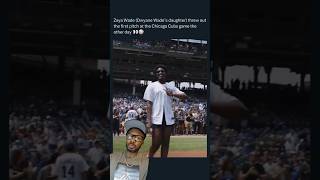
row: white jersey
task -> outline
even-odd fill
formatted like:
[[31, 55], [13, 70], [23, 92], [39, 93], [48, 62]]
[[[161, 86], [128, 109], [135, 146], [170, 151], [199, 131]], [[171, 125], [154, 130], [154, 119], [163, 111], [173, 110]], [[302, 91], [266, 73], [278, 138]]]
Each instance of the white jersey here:
[[52, 175], [57, 176], [57, 179], [60, 180], [81, 180], [82, 173], [88, 170], [89, 168], [88, 164], [86, 162], [82, 156], [78, 154], [74, 153], [65, 153], [60, 156], [57, 159], [53, 169], [52, 170]]
[[102, 158], [103, 158], [104, 154], [104, 152], [102, 148], [98, 148], [94, 147], [90, 149], [89, 150], [87, 154], [87, 156], [91, 159], [89, 160], [95, 164], [93, 165], [97, 165]]
[[161, 125], [162, 123], [163, 116], [165, 113], [165, 117], [166, 125], [173, 125], [175, 121], [174, 119], [174, 115], [172, 109], [172, 97], [167, 95], [166, 90], [168, 90], [176, 94], [182, 94], [184, 93], [177, 88], [173, 86], [168, 83], [162, 84], [158, 81], [149, 84], [146, 89], [144, 95], [143, 99], [147, 100], [152, 102], [152, 114], [151, 116], [152, 120], [152, 124]]
[[129, 120], [136, 120], [138, 115], [138, 113], [134, 110], [129, 110], [126, 115], [126, 121]]

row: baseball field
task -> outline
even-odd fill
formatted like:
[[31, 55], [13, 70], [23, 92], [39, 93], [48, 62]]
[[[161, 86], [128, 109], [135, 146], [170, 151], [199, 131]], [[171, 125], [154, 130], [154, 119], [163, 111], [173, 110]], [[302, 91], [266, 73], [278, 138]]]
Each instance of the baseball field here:
[[[168, 157], [207, 157], [207, 136], [205, 135], [184, 135], [180, 136], [171, 136], [170, 143], [169, 153]], [[121, 136], [114, 136], [113, 139], [113, 151], [116, 152], [123, 151], [125, 148], [125, 136], [123, 135]], [[151, 136], [148, 135], [145, 140], [140, 151], [143, 152], [147, 152], [150, 146], [151, 142]], [[160, 156], [159, 149], [155, 156], [155, 157], [159, 157]]]

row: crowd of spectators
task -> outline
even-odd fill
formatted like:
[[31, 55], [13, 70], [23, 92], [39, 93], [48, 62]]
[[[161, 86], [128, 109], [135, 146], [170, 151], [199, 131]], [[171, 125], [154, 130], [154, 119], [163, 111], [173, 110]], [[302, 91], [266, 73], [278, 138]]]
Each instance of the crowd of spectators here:
[[106, 117], [98, 112], [91, 112], [86, 109], [85, 104], [81, 107], [63, 106], [52, 100], [45, 100], [32, 97], [30, 99], [15, 101], [10, 105], [9, 126], [10, 133], [9, 140], [9, 170], [10, 179], [32, 179], [43, 180], [53, 176], [52, 171], [55, 167], [56, 163], [56, 159], [63, 155], [66, 149], [65, 146], [67, 142], [73, 142], [76, 152], [83, 157], [90, 168], [85, 174], [89, 179], [98, 180], [108, 177], [108, 154], [111, 150], [111, 143], [112, 134], [104, 130], [109, 128]]
[[196, 43], [181, 41], [174, 40], [162, 41], [148, 41], [136, 40], [136, 39], [129, 42], [120, 41], [114, 40], [113, 42], [113, 46], [116, 47], [127, 47], [140, 49], [161, 51], [178, 53], [201, 56], [204, 56], [208, 54], [207, 44]]
[[[206, 103], [207, 99], [205, 97], [201, 98], [199, 97], [189, 96], [187, 100], [183, 101], [174, 100], [172, 106], [174, 111], [174, 115], [176, 120], [175, 127], [172, 133], [175, 135], [192, 134], [206, 134], [206, 130], [207, 126], [206, 122], [207, 112], [207, 107]], [[130, 109], [137, 111], [137, 119], [143, 121], [141, 122], [147, 123], [146, 120], [146, 101], [142, 99], [142, 93], [137, 92], [138, 95], [130, 95], [130, 93], [119, 93], [117, 90], [117, 94], [114, 94], [113, 103], [113, 129], [114, 135], [124, 134], [124, 122], [128, 119], [127, 114]]]
[[[265, 88], [245, 88], [241, 89], [238, 82], [234, 80], [232, 85], [224, 90], [246, 101], [249, 111], [249, 116], [245, 118], [233, 119], [228, 119], [215, 115], [211, 116], [210, 127], [210, 145], [211, 179], [271, 179], [282, 180], [293, 179], [297, 180], [310, 179], [311, 169], [311, 138], [310, 125], [311, 119], [308, 107], [308, 100], [304, 98], [308, 95], [298, 91], [297, 87], [291, 86], [274, 86], [270, 85]], [[288, 97], [291, 94], [295, 94], [295, 96]], [[280, 98], [279, 94], [283, 95]]]

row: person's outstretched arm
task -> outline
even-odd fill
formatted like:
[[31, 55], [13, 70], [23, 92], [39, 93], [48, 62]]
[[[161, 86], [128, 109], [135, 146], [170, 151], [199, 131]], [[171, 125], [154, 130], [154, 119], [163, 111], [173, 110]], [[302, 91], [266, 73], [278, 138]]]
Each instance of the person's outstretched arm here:
[[182, 100], [186, 99], [187, 97], [187, 95], [183, 92], [181, 91], [177, 88], [173, 89], [175, 90], [170, 90], [166, 89], [166, 92], [168, 96], [170, 96], [178, 98]]
[[240, 100], [233, 96], [227, 93], [222, 90], [216, 85], [212, 83], [210, 83], [210, 95], [211, 93], [210, 102], [210, 111], [223, 117], [230, 118], [235, 118], [244, 117], [248, 115], [248, 110], [247, 108]]

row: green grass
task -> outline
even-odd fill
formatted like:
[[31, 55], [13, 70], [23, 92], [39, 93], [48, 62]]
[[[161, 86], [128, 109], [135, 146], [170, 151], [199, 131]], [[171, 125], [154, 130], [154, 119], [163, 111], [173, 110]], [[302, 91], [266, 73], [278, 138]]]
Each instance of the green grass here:
[[[206, 151], [207, 149], [207, 136], [171, 136], [170, 143], [170, 151]], [[125, 148], [125, 136], [116, 136], [114, 137], [113, 138], [113, 151], [116, 152], [123, 151]], [[140, 151], [141, 152], [147, 152], [150, 146], [151, 142], [151, 138], [149, 135], [145, 140]]]

